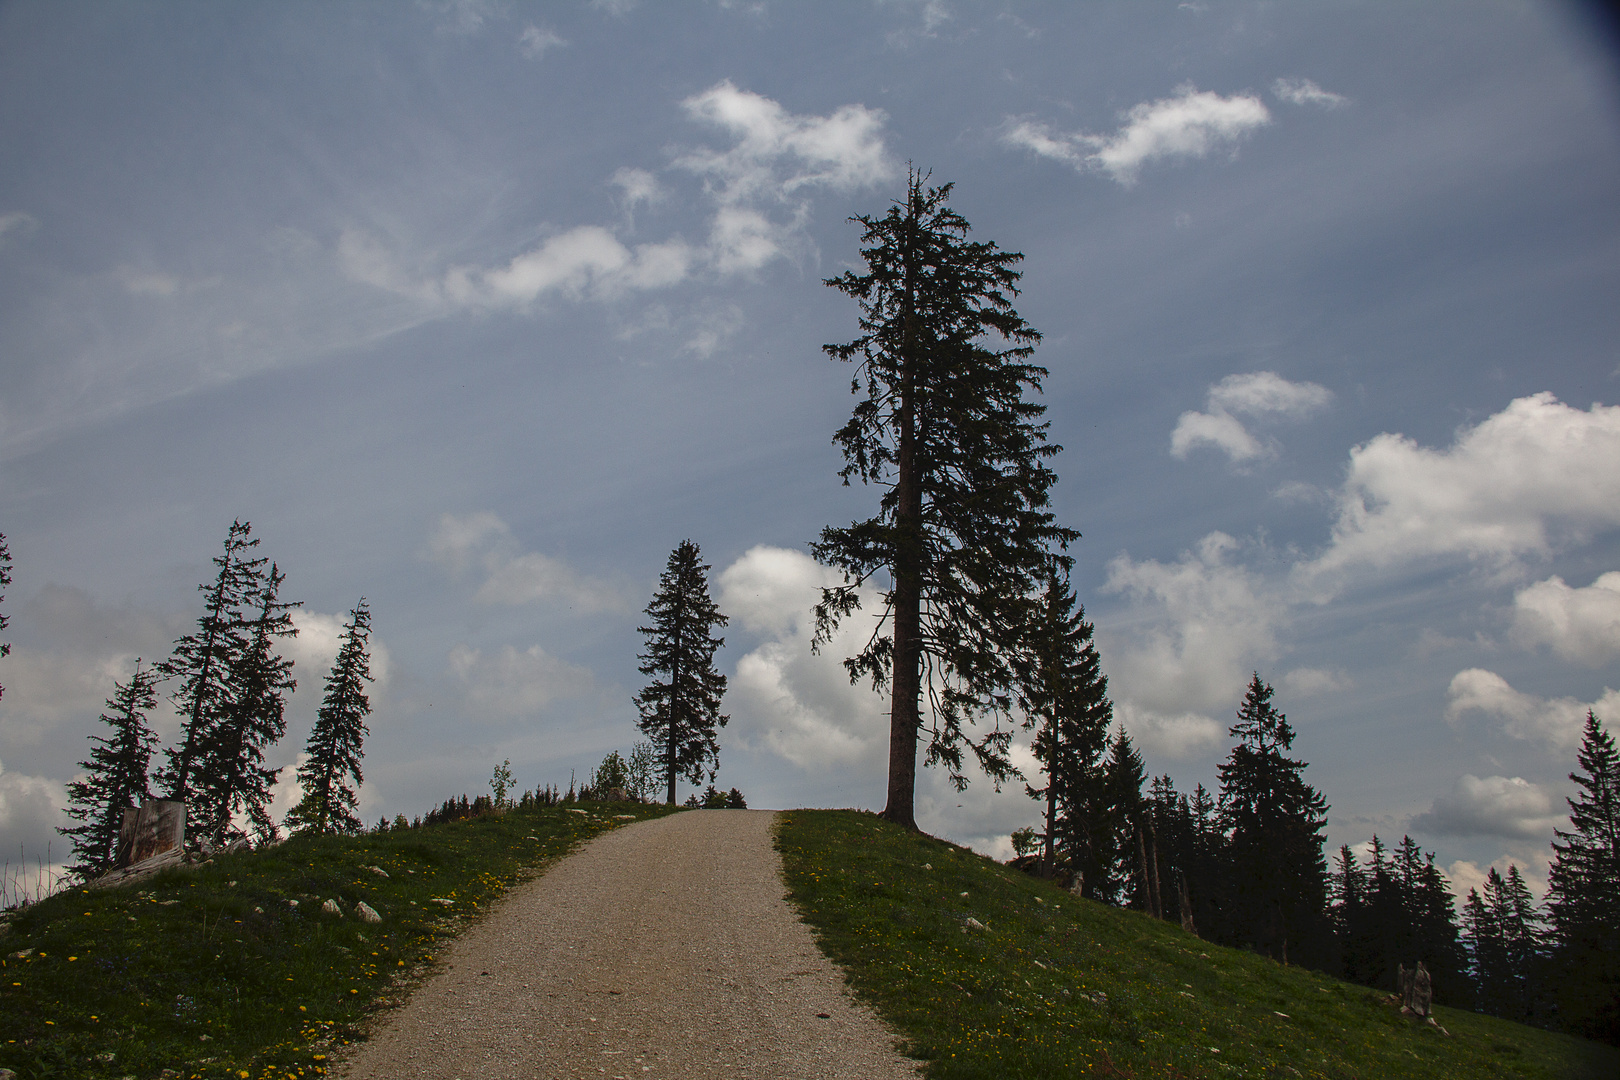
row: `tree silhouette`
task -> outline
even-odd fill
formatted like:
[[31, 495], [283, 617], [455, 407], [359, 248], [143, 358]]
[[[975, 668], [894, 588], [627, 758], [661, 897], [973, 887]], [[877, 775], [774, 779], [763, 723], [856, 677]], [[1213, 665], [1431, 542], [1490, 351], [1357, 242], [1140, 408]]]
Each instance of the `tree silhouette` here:
[[78, 763], [87, 776], [66, 786], [69, 800], [68, 816], [84, 824], [57, 829], [71, 839], [76, 864], [68, 868], [85, 880], [104, 874], [114, 863], [125, 809], [137, 809], [149, 798], [148, 767], [159, 738], [146, 724], [146, 716], [156, 705], [159, 674], [154, 668], [142, 668], [139, 658], [130, 680], [117, 684], [100, 719], [113, 730], [110, 736], [89, 736], [95, 746], [88, 760]]
[[1237, 938], [1287, 962], [1291, 942], [1298, 960], [1308, 959], [1299, 950], [1325, 940], [1326, 867], [1322, 851], [1327, 805], [1323, 797], [1302, 780], [1305, 762], [1286, 757], [1295, 736], [1285, 716], [1272, 705], [1273, 689], [1254, 674], [1230, 735], [1240, 740], [1219, 769], [1221, 783], [1220, 812], [1228, 837], [1228, 854]]
[[699, 546], [686, 539], [671, 553], [657, 591], [646, 610], [652, 624], [637, 629], [648, 638], [638, 671], [654, 678], [634, 699], [640, 711], [639, 729], [660, 748], [667, 803], [674, 805], [677, 777], [701, 784], [706, 767], [712, 782], [718, 763], [717, 727], [724, 727], [729, 718], [718, 711], [727, 681], [714, 667], [713, 656], [725, 639], [712, 636], [713, 628], [729, 623], [710, 598], [706, 576], [710, 567], [700, 562]]
[[[849, 421], [833, 436], [846, 461], [840, 477], [883, 487], [877, 515], [841, 528], [827, 527], [811, 548], [818, 560], [843, 572], [843, 585], [824, 590], [815, 611], [818, 648], [860, 604], [859, 589], [879, 575], [887, 576], [880, 618], [864, 649], [844, 661], [852, 681], [867, 678], [891, 697], [886, 819], [915, 829], [914, 798], [922, 699], [926, 693], [931, 721], [925, 762], [945, 765], [958, 788], [965, 786], [963, 747], [997, 783], [1016, 775], [1008, 755], [1017, 654], [1029, 608], [1048, 577], [1057, 551], [1079, 534], [1054, 524], [1047, 494], [1056, 477], [1044, 462], [1060, 449], [1046, 441], [1043, 407], [1026, 400], [1025, 390], [1038, 390], [1046, 370], [1028, 362], [1039, 336], [1013, 309], [1020, 255], [966, 239], [969, 223], [946, 205], [952, 186], [925, 187], [927, 176], [911, 171], [905, 200], [880, 217], [860, 216], [865, 274], [849, 271], [826, 282], [860, 304], [860, 337], [823, 348], [832, 358], [856, 364], [851, 390], [860, 398]], [[994, 719], [992, 728], [974, 740], [965, 728], [986, 713]]]
[[363, 781], [361, 766], [364, 737], [369, 733], [365, 720], [372, 711], [365, 684], [372, 681], [369, 664], [370, 609], [362, 596], [344, 626], [337, 655], [325, 683], [323, 701], [305, 747], [305, 759], [296, 772], [303, 793], [299, 803], [288, 813], [284, 823], [290, 831], [316, 833], [359, 832], [363, 825], [356, 812], [358, 788]]
[[1620, 886], [1620, 769], [1620, 757], [1613, 737], [1589, 709], [1577, 760], [1580, 770], [1568, 775], [1580, 790], [1569, 800], [1571, 831], [1556, 830], [1547, 901], [1559, 1011], [1562, 1021], [1574, 1030], [1620, 1046]]

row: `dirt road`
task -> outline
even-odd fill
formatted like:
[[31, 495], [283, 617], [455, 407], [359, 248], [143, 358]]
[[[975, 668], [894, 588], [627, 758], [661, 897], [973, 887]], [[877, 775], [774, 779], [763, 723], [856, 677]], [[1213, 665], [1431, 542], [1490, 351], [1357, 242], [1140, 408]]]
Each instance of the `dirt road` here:
[[513, 891], [488, 918], [461, 936], [445, 954], [446, 970], [422, 986], [336, 1073], [354, 1080], [488, 1080], [780, 1078], [916, 1079], [916, 1065], [897, 1055], [892, 1034], [848, 996], [839, 972], [821, 953], [786, 901], [767, 811], [703, 810], [639, 823], [602, 835], [537, 879]]

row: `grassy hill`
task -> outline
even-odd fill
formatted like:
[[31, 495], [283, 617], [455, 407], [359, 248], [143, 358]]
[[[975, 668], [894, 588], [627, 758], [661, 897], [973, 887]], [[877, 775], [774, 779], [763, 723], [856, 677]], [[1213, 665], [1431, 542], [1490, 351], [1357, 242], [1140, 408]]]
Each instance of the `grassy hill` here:
[[[670, 811], [663, 807], [585, 802], [579, 806], [517, 810], [429, 827], [345, 837], [298, 838], [264, 851], [217, 857], [210, 865], [172, 871], [130, 887], [62, 892], [14, 914], [0, 933], [0, 1064], [25, 1080], [52, 1078], [222, 1078], [260, 1080], [316, 1076], [324, 1072], [329, 1050], [361, 1035], [369, 1015], [402, 999], [414, 982], [432, 971], [435, 949], [479, 915], [497, 895], [603, 830]], [[381, 917], [377, 923], [363, 922], [356, 905], [365, 902]], [[342, 915], [322, 910], [332, 900]]]
[[[857, 993], [902, 1034], [932, 1079], [1073, 1077], [1481, 1078], [1612, 1079], [1620, 1075], [1620, 1050], [1446, 1007], [1436, 1013], [1449, 1035], [1401, 1016], [1381, 993], [1247, 953], [1207, 944], [1171, 924], [1081, 899], [966, 850], [852, 811], [799, 811], [785, 815], [777, 833], [793, 899], [832, 957], [846, 968]], [[969, 917], [987, 929], [968, 928]]]
[[[1439, 1010], [1451, 1038], [1400, 1018], [1378, 993], [1207, 944], [1167, 924], [1081, 900], [953, 845], [894, 828], [866, 813], [800, 810], [786, 815], [778, 837], [794, 898], [863, 997], [903, 1034], [932, 1077], [1436, 1077], [1603, 1078], [1620, 1076], [1620, 1053], [1603, 1046], [1470, 1014]], [[0, 931], [0, 1064], [25, 1080], [53, 1077], [281, 1080], [321, 1075], [331, 1050], [361, 1036], [371, 1015], [398, 1002], [433, 969], [436, 949], [479, 916], [499, 894], [604, 829], [669, 812], [662, 806], [586, 803], [576, 807], [531, 809], [413, 830], [291, 841], [267, 851], [224, 857], [127, 888], [60, 893], [9, 917]], [[378, 924], [360, 921], [361, 901], [379, 912]], [[969, 916], [988, 928], [963, 932]], [[332, 899], [342, 916], [321, 910]]]

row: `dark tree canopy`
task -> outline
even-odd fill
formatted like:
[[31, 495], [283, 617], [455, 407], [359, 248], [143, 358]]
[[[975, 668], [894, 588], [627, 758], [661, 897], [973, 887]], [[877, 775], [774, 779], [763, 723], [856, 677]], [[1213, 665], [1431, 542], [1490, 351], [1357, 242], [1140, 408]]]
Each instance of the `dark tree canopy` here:
[[[12, 582], [12, 561], [5, 535], [0, 532], [0, 589], [8, 588]], [[0, 643], [0, 657], [9, 656], [11, 649], [10, 643]], [[4, 630], [9, 624], [9, 617], [0, 613], [0, 630]], [[0, 696], [3, 696], [4, 687], [0, 685]], [[4, 595], [0, 592], [0, 602], [4, 601]]]
[[1296, 736], [1284, 715], [1272, 705], [1273, 689], [1255, 673], [1229, 734], [1239, 740], [1220, 769], [1220, 815], [1228, 836], [1228, 852], [1239, 923], [1235, 928], [1241, 940], [1286, 961], [1291, 942], [1298, 960], [1308, 959], [1297, 947], [1322, 940], [1327, 870], [1322, 851], [1327, 805], [1325, 799], [1302, 779], [1305, 762], [1285, 756]]
[[1025, 786], [1029, 796], [1044, 802], [1045, 818], [1042, 852], [1042, 876], [1052, 877], [1059, 863], [1082, 857], [1090, 836], [1087, 819], [1097, 815], [1097, 798], [1102, 786], [1102, 763], [1113, 713], [1092, 631], [1065, 574], [1052, 574], [1031, 619], [1027, 648], [1020, 659], [1019, 702], [1026, 715], [1026, 726], [1036, 727], [1033, 751], [1047, 777], [1044, 787]]
[[284, 821], [290, 831], [317, 833], [359, 832], [363, 825], [356, 812], [358, 787], [363, 781], [361, 764], [365, 736], [369, 733], [365, 720], [372, 711], [365, 684], [372, 681], [368, 650], [371, 616], [365, 597], [361, 598], [344, 626], [337, 655], [325, 683], [323, 701], [305, 747], [305, 759], [296, 772], [303, 795]]
[[153, 668], [142, 668], [139, 658], [133, 676], [126, 682], [118, 683], [100, 719], [112, 729], [109, 736], [90, 736], [95, 746], [88, 760], [78, 763], [87, 775], [67, 786], [70, 805], [66, 814], [83, 824], [57, 830], [71, 839], [76, 864], [68, 868], [85, 880], [99, 876], [112, 867], [125, 809], [136, 809], [149, 798], [148, 771], [151, 757], [160, 740], [146, 723], [146, 716], [156, 705], [159, 673]]
[[713, 629], [728, 623], [710, 597], [706, 575], [711, 568], [700, 561], [699, 546], [686, 539], [671, 554], [656, 593], [646, 610], [651, 624], [637, 629], [648, 638], [639, 671], [654, 678], [634, 699], [640, 713], [639, 729], [659, 748], [668, 804], [674, 805], [677, 777], [701, 784], [705, 771], [712, 782], [717, 769], [719, 750], [717, 732], [730, 719], [718, 711], [727, 681], [714, 666], [713, 657], [725, 639], [713, 636]]
[[[880, 217], [860, 216], [865, 274], [849, 271], [826, 282], [860, 305], [859, 336], [848, 343], [824, 346], [830, 357], [856, 365], [850, 388], [859, 400], [849, 421], [834, 435], [846, 462], [840, 476], [884, 488], [876, 516], [824, 531], [811, 548], [819, 561], [843, 571], [843, 585], [825, 590], [816, 610], [818, 646], [859, 606], [859, 589], [875, 580], [884, 598], [876, 628], [863, 651], [844, 661], [853, 681], [865, 677], [892, 695], [887, 819], [912, 827], [917, 749], [925, 694], [931, 723], [925, 761], [945, 765], [959, 788], [965, 785], [964, 746], [997, 783], [1016, 774], [1008, 759], [1017, 654], [1030, 605], [1076, 532], [1057, 526], [1047, 507], [1055, 476], [1045, 462], [1061, 448], [1047, 442], [1042, 407], [1026, 399], [1047, 372], [1028, 361], [1040, 336], [1013, 309], [1021, 255], [967, 239], [969, 223], [946, 205], [952, 186], [925, 187], [926, 176], [911, 172], [905, 200]], [[974, 740], [966, 729], [985, 713], [994, 718], [992, 727]]]
[[277, 640], [298, 634], [289, 611], [300, 604], [279, 601], [279, 591], [285, 577], [273, 563], [261, 581], [256, 603], [257, 611], [248, 626], [246, 646], [228, 675], [228, 704], [204, 741], [197, 759], [192, 790], [198, 823], [216, 843], [225, 838], [237, 813], [246, 814], [260, 843], [277, 839], [280, 833], [268, 810], [279, 770], [266, 767], [264, 749], [280, 740], [285, 731], [285, 700], [296, 687], [291, 661], [277, 653]]
[[189, 801], [196, 764], [232, 703], [232, 673], [247, 652], [249, 635], [244, 609], [257, 600], [266, 559], [250, 557], [259, 540], [251, 538], [251, 524], [235, 520], [230, 528], [221, 554], [212, 560], [218, 569], [214, 582], [197, 587], [205, 594], [205, 607], [196, 631], [177, 640], [172, 655], [156, 667], [164, 678], [180, 680], [171, 698], [183, 721], [179, 743], [166, 751], [167, 763], [155, 778], [166, 786], [169, 799]]
[[1579, 790], [1569, 799], [1571, 831], [1557, 830], [1547, 898], [1559, 1011], [1564, 1023], [1586, 1035], [1620, 1046], [1620, 885], [1620, 751], [1598, 717], [1589, 710], [1577, 759], [1580, 771], [1568, 774]]

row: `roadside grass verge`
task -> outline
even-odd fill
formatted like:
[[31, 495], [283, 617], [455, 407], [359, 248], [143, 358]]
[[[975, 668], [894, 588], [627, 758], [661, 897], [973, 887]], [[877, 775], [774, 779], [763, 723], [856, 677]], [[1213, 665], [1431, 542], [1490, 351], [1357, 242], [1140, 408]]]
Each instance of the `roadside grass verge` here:
[[[296, 838], [268, 850], [216, 857], [211, 864], [168, 872], [133, 886], [103, 890], [67, 889], [15, 914], [0, 941], [0, 1064], [27, 1080], [61, 1077], [267, 1080], [322, 1074], [331, 1049], [360, 1037], [369, 1016], [402, 1001], [411, 984], [431, 971], [436, 949], [485, 911], [500, 894], [606, 828], [671, 812], [667, 806], [592, 802], [570, 807], [520, 809], [439, 825], [355, 836]], [[382, 921], [368, 924], [356, 915], [360, 901], [375, 909]], [[326, 900], [336, 901], [342, 916], [322, 912]]]
[[[1252, 954], [1208, 944], [1174, 925], [1086, 900], [957, 846], [902, 829], [864, 812], [799, 810], [781, 816], [777, 836], [792, 899], [831, 957], [847, 970], [855, 993], [898, 1031], [932, 1080], [1006, 1080], [1087, 1075], [1122, 1077], [1431, 1078], [1451, 1080], [1521, 1077], [1537, 1080], [1609, 1080], [1620, 1075], [1620, 1051], [1576, 1038], [1443, 1007], [1436, 1014], [1452, 1037], [1401, 1016], [1384, 994]], [[988, 929], [967, 929], [970, 916]]]

